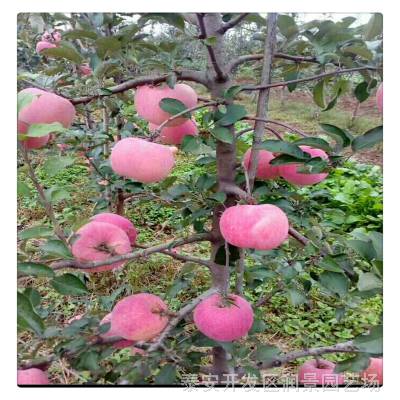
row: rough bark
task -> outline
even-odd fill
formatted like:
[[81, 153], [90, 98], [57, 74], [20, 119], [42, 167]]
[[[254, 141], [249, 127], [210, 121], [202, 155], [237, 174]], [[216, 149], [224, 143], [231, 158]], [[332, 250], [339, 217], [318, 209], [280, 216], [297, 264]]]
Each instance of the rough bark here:
[[[267, 19], [267, 35], [264, 48], [263, 66], [261, 76], [261, 86], [268, 85], [271, 81], [271, 77], [274, 51], [276, 43], [276, 37], [277, 15], [276, 13], [269, 13]], [[258, 119], [255, 124], [252, 148], [250, 158], [250, 162], [248, 174], [249, 182], [248, 192], [251, 193], [253, 187], [257, 169], [259, 156], [259, 147], [261, 143], [265, 127], [265, 123]], [[267, 110], [269, 98], [269, 88], [260, 90], [257, 105], [257, 117], [261, 119], [267, 119]]]

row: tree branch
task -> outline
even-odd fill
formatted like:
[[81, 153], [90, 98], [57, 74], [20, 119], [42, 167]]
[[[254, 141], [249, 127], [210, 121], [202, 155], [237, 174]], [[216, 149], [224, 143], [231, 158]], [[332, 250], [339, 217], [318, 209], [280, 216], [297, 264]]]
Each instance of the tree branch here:
[[55, 270], [66, 268], [71, 268], [88, 270], [121, 261], [127, 261], [138, 258], [148, 256], [154, 253], [161, 252], [164, 250], [175, 248], [183, 245], [200, 241], [207, 241], [211, 240], [211, 235], [207, 232], [202, 234], [197, 234], [187, 238], [183, 238], [146, 248], [145, 249], [117, 256], [114, 256], [102, 261], [90, 262], [81, 262], [77, 260], [65, 260], [53, 263], [51, 267]]
[[281, 82], [277, 82], [264, 85], [254, 86], [243, 86], [241, 90], [244, 91], [263, 90], [269, 88], [287, 86], [291, 84], [295, 84], [309, 81], [321, 79], [326, 77], [362, 71], [369, 70], [376, 71], [381, 69], [379, 68], [371, 67], [365, 66], [367, 67], [359, 67], [347, 69], [337, 69], [337, 70], [312, 76], [310, 77]]
[[[267, 17], [267, 35], [264, 48], [263, 67], [261, 75], [261, 86], [268, 85], [271, 81], [273, 57], [276, 41], [277, 13], [269, 13]], [[248, 175], [249, 182], [248, 189], [249, 193], [251, 193], [255, 180], [259, 157], [259, 147], [262, 141], [262, 137], [264, 132], [264, 123], [257, 119], [254, 128], [254, 132], [249, 164]], [[269, 97], [269, 88], [261, 89], [258, 97], [256, 117], [262, 119], [266, 119]]]
[[251, 13], [242, 13], [228, 21], [227, 23], [224, 23], [218, 31], [218, 33], [223, 34], [224, 34], [230, 29], [236, 26], [237, 25]]
[[180, 310], [174, 318], [170, 319], [167, 325], [161, 334], [158, 338], [157, 341], [150, 345], [148, 352], [156, 351], [162, 346], [163, 342], [167, 337], [172, 330], [177, 326], [179, 322], [197, 306], [202, 300], [207, 298], [211, 295], [218, 292], [217, 288], [211, 288], [197, 297], [191, 301]]
[[[222, 82], [226, 81], [227, 77], [226, 75], [219, 65], [217, 61], [217, 60], [213, 47], [205, 43], [204, 43], [207, 49], [211, 62], [212, 65], [215, 71], [216, 75], [218, 81]], [[199, 21], [200, 34], [199, 38], [205, 40], [203, 39], [207, 39], [207, 35], [206, 28], [204, 22], [204, 15], [199, 13], [197, 13], [198, 23]]]
[[[115, 86], [107, 88], [107, 91], [93, 95], [73, 99], [69, 99], [73, 105], [81, 104], [85, 104], [95, 99], [97, 99], [124, 92], [125, 91], [135, 88], [139, 86], [148, 84], [155, 85], [166, 81], [170, 74], [166, 74], [161, 76], [147, 76], [129, 80]], [[199, 71], [189, 70], [185, 71], [174, 71], [177, 76], [177, 80], [191, 81], [199, 83], [207, 87], [207, 82], [204, 73]]]
[[69, 248], [69, 245], [63, 230], [59, 224], [55, 216], [51, 203], [47, 199], [43, 188], [37, 177], [30, 160], [28, 153], [28, 151], [23, 144], [20, 147], [24, 160], [27, 165], [28, 169], [28, 173], [38, 193], [47, 215], [52, 223], [53, 227], [55, 233], [62, 242]]
[[[241, 64], [252, 61], [258, 61], [263, 59], [263, 54], [250, 54], [246, 55], [240, 56], [234, 60], [229, 64], [228, 71], [232, 72]], [[290, 55], [282, 53], [275, 53], [273, 58], [284, 59], [292, 61], [297, 63], [306, 62], [320, 64], [315, 57], [311, 56], [302, 56]]]
[[279, 367], [300, 358], [312, 356], [315, 357], [325, 354], [334, 353], [355, 353], [360, 351], [351, 341], [341, 343], [330, 346], [327, 346], [291, 352], [276, 357], [270, 361], [262, 363], [263, 362], [258, 363], [257, 366], [264, 369]]
[[[303, 131], [297, 128], [282, 122], [273, 120], [269, 120], [265, 118], [261, 118], [257, 116], [253, 117], [252, 116], [248, 117], [244, 117], [243, 119], [246, 120], [263, 121], [261, 122], [273, 124], [284, 127], [292, 131], [297, 133], [301, 136], [303, 137], [307, 137], [310, 135], [308, 135]], [[282, 137], [277, 137], [281, 140], [282, 140]], [[270, 130], [272, 130], [269, 128], [265, 128]]]

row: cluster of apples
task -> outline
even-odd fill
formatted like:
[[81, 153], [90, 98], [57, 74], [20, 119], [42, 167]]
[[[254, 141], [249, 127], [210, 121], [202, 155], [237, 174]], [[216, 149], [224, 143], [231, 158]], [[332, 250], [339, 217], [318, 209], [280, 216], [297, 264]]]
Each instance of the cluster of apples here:
[[[76, 114], [75, 109], [70, 101], [58, 95], [36, 88], [30, 88], [22, 89], [20, 93], [24, 94], [25, 93], [36, 96], [31, 103], [20, 111], [18, 117], [18, 133], [22, 135], [27, 133], [30, 125], [37, 124], [48, 124], [57, 122], [61, 123], [66, 129], [70, 127]], [[48, 142], [50, 138], [50, 134], [39, 137], [30, 137], [22, 139], [20, 143], [28, 149], [36, 149], [44, 147]]]
[[[42, 36], [40, 41], [36, 44], [36, 51], [39, 55], [44, 49], [54, 48], [58, 47], [61, 41], [62, 37], [61, 33], [57, 31], [50, 33], [46, 31]], [[78, 71], [81, 75], [86, 76], [91, 75], [93, 72], [91, 68], [87, 62], [78, 66]]]
[[[173, 119], [161, 129], [159, 140], [162, 144], [150, 142], [139, 138], [125, 138], [117, 142], [113, 147], [110, 158], [111, 166], [116, 174], [144, 183], [152, 183], [161, 181], [169, 175], [175, 164], [175, 155], [178, 148], [166, 146], [170, 144], [180, 145], [185, 135], [198, 135], [196, 123], [191, 119], [181, 118]], [[185, 84], [176, 84], [173, 89], [166, 86], [156, 86], [144, 85], [137, 88], [135, 95], [135, 104], [138, 114], [149, 122], [150, 130], [154, 130], [165, 121], [170, 118], [170, 114], [162, 110], [159, 104], [162, 99], [169, 98], [178, 100], [184, 104], [186, 108], [194, 107], [198, 100], [196, 92], [189, 86]]]
[[[135, 244], [137, 236], [137, 231], [132, 222], [128, 219], [119, 215], [111, 213], [101, 213], [92, 217], [90, 222], [81, 227], [76, 233], [77, 238], [73, 243], [71, 247], [72, 253], [77, 260], [81, 262], [103, 261], [111, 257], [126, 254], [132, 251], [132, 248]], [[104, 265], [99, 267], [88, 269], [89, 272], [102, 272], [122, 267], [125, 261], [120, 261], [112, 264]]]
[[40, 41], [37, 43], [36, 48], [36, 52], [39, 53], [46, 49], [52, 48], [56, 48], [60, 42], [62, 37], [61, 38], [61, 33], [57, 31], [54, 31], [53, 33], [45, 32], [43, 33], [43, 34]]

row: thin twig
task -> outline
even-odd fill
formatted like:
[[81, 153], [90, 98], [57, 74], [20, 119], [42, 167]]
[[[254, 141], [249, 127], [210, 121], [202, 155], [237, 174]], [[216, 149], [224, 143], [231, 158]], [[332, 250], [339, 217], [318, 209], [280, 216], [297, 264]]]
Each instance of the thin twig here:
[[47, 215], [52, 223], [53, 227], [55, 233], [62, 242], [69, 248], [69, 245], [63, 230], [59, 224], [56, 218], [50, 201], [46, 197], [44, 190], [36, 175], [36, 174], [29, 157], [28, 151], [23, 144], [20, 147], [24, 160], [27, 165], [28, 169], [28, 173], [38, 193]]
[[179, 322], [197, 306], [202, 300], [207, 298], [211, 295], [219, 291], [215, 288], [211, 288], [194, 299], [187, 304], [187, 305], [180, 309], [176, 316], [170, 320], [165, 328], [155, 343], [154, 343], [148, 348], [148, 352], [156, 351], [162, 346], [163, 342], [167, 337], [172, 330], [177, 326]]
[[262, 90], [270, 88], [286, 86], [294, 84], [316, 80], [321, 79], [327, 77], [349, 73], [364, 71], [368, 70], [375, 71], [381, 70], [379, 68], [367, 66], [365, 67], [359, 67], [347, 69], [337, 69], [337, 70], [312, 76], [310, 77], [297, 79], [288, 81], [278, 82], [263, 85], [255, 86], [243, 86], [240, 91], [245, 91]]
[[154, 140], [160, 133], [163, 128], [172, 121], [186, 114], [196, 110], [214, 105], [222, 104], [221, 102], [217, 101], [208, 101], [208, 102], [186, 109], [170, 117], [166, 120], [160, 125], [158, 127], [154, 132], [152, 136], [151, 134], [150, 140]]
[[[171, 74], [166, 74], [159, 76], [147, 76], [141, 77], [134, 79], [128, 80], [118, 85], [107, 88], [107, 90], [97, 94], [81, 97], [70, 99], [71, 103], [75, 105], [80, 104], [84, 104], [88, 103], [93, 100], [98, 99], [123, 92], [137, 87], [145, 84], [155, 85], [166, 81]], [[193, 81], [207, 86], [207, 83], [204, 72], [191, 70], [185, 71], [178, 71], [174, 71], [177, 76], [177, 80]]]
[[[268, 123], [284, 127], [298, 134], [303, 137], [307, 137], [310, 135], [307, 135], [304, 131], [300, 130], [300, 129], [279, 121], [271, 120], [265, 118], [261, 118], [257, 116], [253, 117], [251, 116], [247, 116], [242, 119], [246, 120], [250, 120], [259, 121], [266, 123]], [[279, 139], [282, 140], [282, 138]]]
[[[248, 190], [251, 192], [253, 188], [257, 170], [259, 158], [259, 147], [262, 141], [262, 137], [264, 132], [264, 124], [262, 120], [266, 120], [269, 98], [269, 88], [267, 87], [259, 91], [256, 116], [254, 130], [253, 141], [250, 156], [248, 172], [249, 182]], [[267, 35], [264, 48], [263, 67], [261, 75], [261, 86], [268, 85], [271, 81], [273, 58], [274, 51], [276, 43], [276, 37], [277, 15], [276, 13], [269, 13], [267, 17]]]
[[261, 362], [256, 365], [259, 367], [265, 369], [282, 366], [299, 358], [309, 357], [310, 356], [314, 357], [319, 356], [324, 354], [337, 353], [356, 353], [361, 351], [356, 347], [352, 341], [346, 341], [348, 342], [339, 343], [331, 346], [327, 346], [307, 349], [288, 353], [278, 356], [267, 362]]
[[164, 250], [170, 249], [181, 246], [185, 244], [201, 241], [206, 241], [211, 240], [211, 235], [207, 233], [195, 235], [185, 238], [174, 240], [167, 243], [157, 245], [141, 250], [117, 256], [114, 256], [102, 261], [90, 262], [81, 262], [77, 260], [65, 260], [54, 263], [50, 266], [55, 270], [70, 268], [88, 270], [121, 261], [127, 261], [142, 257], [146, 257], [154, 253], [160, 252]]

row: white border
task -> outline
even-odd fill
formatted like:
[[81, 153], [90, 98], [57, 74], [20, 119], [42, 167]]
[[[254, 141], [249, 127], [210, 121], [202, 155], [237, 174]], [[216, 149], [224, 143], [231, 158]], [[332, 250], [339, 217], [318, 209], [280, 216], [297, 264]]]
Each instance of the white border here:
[[[19, 0], [12, 2], [5, 0], [1, 2], [1, 59], [2, 113], [1, 117], [2, 153], [1, 162], [2, 212], [2, 234], [1, 247], [3, 252], [1, 269], [4, 276], [1, 287], [2, 301], [2, 332], [1, 383], [1, 392], [3, 399], [16, 398], [44, 399], [49, 398], [68, 399], [72, 396], [76, 396], [76, 390], [85, 390], [78, 397], [95, 396], [100, 399], [108, 399], [114, 395], [113, 391], [118, 389], [117, 396], [137, 396], [146, 395], [145, 391], [152, 390], [151, 394], [158, 395], [165, 391], [172, 397], [198, 398], [226, 396], [233, 400], [241, 398], [245, 395], [265, 398], [277, 395], [266, 392], [244, 392], [238, 389], [234, 392], [220, 390], [216, 392], [186, 392], [179, 389], [133, 388], [102, 389], [92, 388], [58, 388], [18, 389], [15, 384], [16, 370], [15, 344], [16, 340], [15, 330], [16, 312], [15, 279], [16, 275], [15, 264], [16, 234], [11, 236], [10, 232], [16, 232], [16, 173], [15, 162], [16, 158], [15, 117], [16, 91], [16, 12], [66, 12], [70, 11], [105, 12], [115, 11], [136, 12], [156, 11], [161, 12], [241, 12], [248, 11], [269, 12], [339, 12], [344, 13], [367, 12], [380, 12], [384, 13], [385, 102], [385, 141], [384, 145], [385, 159], [385, 245], [385, 275], [384, 279], [385, 297], [384, 313], [385, 351], [385, 384], [380, 393], [361, 391], [354, 393], [341, 392], [339, 396], [348, 395], [353, 399], [358, 398], [368, 399], [377, 396], [389, 396], [397, 392], [396, 387], [400, 382], [397, 376], [398, 362], [398, 309], [399, 263], [396, 249], [399, 237], [396, 222], [398, 222], [399, 170], [397, 161], [398, 157], [400, 130], [397, 121], [399, 100], [395, 96], [399, 90], [399, 56], [398, 37], [399, 28], [398, 9], [395, 1], [383, 0], [344, 1], [322, 2], [318, 0], [307, 0], [263, 1], [249, 0], [224, 4], [210, 0], [203, 0], [195, 4], [186, 0], [153, 1], [149, 0], [138, 2], [123, 0], [103, 1], [105, 0], [87, 1], [71, 0], [67, 2], [43, 0], [36, 2], [29, 0]], [[289, 393], [279, 392], [280, 398], [292, 396], [298, 398], [337, 398], [338, 392], [317, 392], [300, 393]]]

